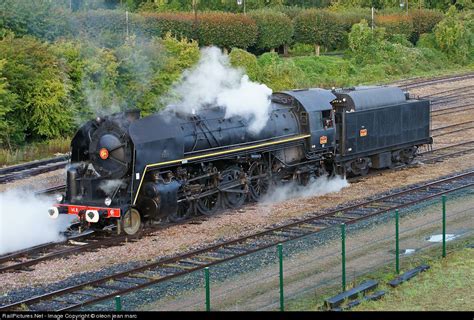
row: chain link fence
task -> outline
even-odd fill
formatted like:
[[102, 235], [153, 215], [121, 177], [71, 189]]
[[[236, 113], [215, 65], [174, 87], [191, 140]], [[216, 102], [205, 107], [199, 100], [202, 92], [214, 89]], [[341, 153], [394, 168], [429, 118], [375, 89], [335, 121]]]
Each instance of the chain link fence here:
[[[283, 310], [317, 310], [325, 298], [343, 291], [359, 283], [361, 277], [368, 278], [384, 273], [394, 275], [419, 265], [434, 255], [442, 256], [461, 240], [470, 239], [474, 234], [474, 188], [468, 187], [430, 200], [344, 225], [329, 227], [318, 232], [265, 249], [209, 267], [207, 281], [205, 270], [200, 270], [170, 279], [124, 295], [118, 299], [112, 299], [84, 308], [84, 310], [108, 311], [113, 310], [155, 311], [170, 310], [189, 311], [210, 310], [214, 311]], [[160, 276], [148, 270], [146, 276]]]

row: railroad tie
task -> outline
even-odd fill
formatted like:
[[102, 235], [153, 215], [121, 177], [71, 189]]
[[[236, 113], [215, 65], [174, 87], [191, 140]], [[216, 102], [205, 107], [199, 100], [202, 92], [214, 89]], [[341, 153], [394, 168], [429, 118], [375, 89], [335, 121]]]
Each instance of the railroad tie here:
[[174, 263], [176, 264], [165, 264], [163, 265], [164, 267], [173, 268], [180, 270], [191, 270], [195, 268], [196, 267], [190, 266], [182, 265], [178, 263]]

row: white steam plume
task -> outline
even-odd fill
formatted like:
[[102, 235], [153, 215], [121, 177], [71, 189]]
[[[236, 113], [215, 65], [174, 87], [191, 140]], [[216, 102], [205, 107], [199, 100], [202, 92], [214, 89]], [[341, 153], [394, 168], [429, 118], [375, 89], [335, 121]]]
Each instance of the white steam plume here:
[[36, 197], [32, 194], [23, 190], [10, 190], [0, 194], [0, 254], [4, 254], [48, 242], [55, 242], [63, 240], [60, 232], [65, 231], [70, 223], [70, 217], [62, 215], [57, 219], [51, 219], [48, 215], [48, 208], [52, 206], [52, 201], [45, 198]]
[[107, 195], [111, 196], [114, 191], [119, 187], [123, 187], [126, 186], [126, 183], [121, 180], [117, 179], [115, 180], [107, 180], [103, 181], [99, 184], [98, 188], [105, 192]]
[[173, 110], [187, 113], [191, 113], [209, 105], [216, 105], [225, 108], [225, 117], [240, 116], [249, 121], [249, 131], [257, 133], [265, 126], [269, 118], [270, 108], [270, 97], [272, 90], [265, 85], [253, 82], [241, 70], [231, 67], [228, 56], [221, 53], [220, 49], [215, 47], [209, 47], [201, 50], [201, 57], [196, 67], [192, 69], [185, 71], [181, 80], [173, 88], [170, 95], [179, 99], [179, 102], [167, 108]]
[[302, 198], [314, 196], [319, 196], [330, 193], [339, 191], [349, 185], [346, 179], [339, 176], [337, 176], [330, 178], [326, 176], [322, 176], [315, 179], [313, 177], [305, 187], [294, 182], [290, 182], [272, 190], [262, 198], [262, 204], [276, 203], [295, 198]]

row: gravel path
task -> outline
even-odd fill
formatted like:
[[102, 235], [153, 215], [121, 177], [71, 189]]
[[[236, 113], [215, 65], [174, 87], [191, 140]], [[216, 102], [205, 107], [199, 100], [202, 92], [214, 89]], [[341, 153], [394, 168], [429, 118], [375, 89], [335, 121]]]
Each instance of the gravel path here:
[[[300, 218], [309, 212], [317, 211], [350, 201], [359, 199], [395, 188], [431, 179], [457, 171], [471, 167], [474, 162], [474, 153], [435, 164], [388, 172], [383, 172], [379, 175], [370, 177], [343, 189], [342, 191], [321, 196], [288, 200], [274, 205], [264, 204], [249, 205], [239, 210], [229, 211], [210, 218], [202, 224], [185, 224], [168, 228], [135, 243], [129, 243], [122, 246], [102, 249], [97, 252], [84, 253], [78, 256], [44, 262], [36, 266], [34, 271], [28, 272], [0, 274], [0, 296], [11, 290], [27, 286], [30, 291], [36, 286], [49, 285], [58, 281], [73, 281], [79, 274], [88, 277], [96, 271], [112, 267], [120, 269], [120, 264], [146, 261], [188, 250], [221, 240], [236, 238], [260, 231], [272, 225], [286, 222], [294, 218]], [[30, 190], [36, 190], [63, 183], [65, 174], [63, 169], [0, 186], [0, 192], [12, 188], [24, 187]], [[474, 79], [436, 85], [429, 88], [418, 88], [411, 91], [415, 95], [426, 95], [450, 89], [474, 84]], [[437, 117], [433, 122], [432, 127], [441, 126], [474, 119], [473, 112], [465, 112], [448, 116]], [[464, 132], [440, 137], [435, 140], [435, 147], [456, 142], [471, 140], [474, 130], [467, 130]]]

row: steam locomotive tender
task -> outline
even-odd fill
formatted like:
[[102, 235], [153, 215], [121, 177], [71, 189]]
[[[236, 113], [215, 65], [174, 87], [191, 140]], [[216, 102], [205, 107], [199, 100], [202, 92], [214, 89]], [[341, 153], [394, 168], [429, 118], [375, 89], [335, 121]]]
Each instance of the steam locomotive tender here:
[[129, 111], [89, 121], [78, 130], [71, 143], [71, 162], [67, 170], [67, 192], [49, 212], [52, 219], [63, 213], [77, 215], [83, 227], [105, 228], [115, 222], [119, 233], [136, 234], [144, 222], [179, 221], [193, 214], [212, 215], [221, 208], [238, 208], [247, 200], [256, 201], [272, 187], [290, 180], [306, 185], [311, 178], [327, 174], [365, 175], [370, 168], [386, 168], [401, 163], [410, 163], [416, 155], [418, 146], [433, 143], [430, 134], [430, 101], [412, 99], [399, 88], [383, 86], [332, 90], [315, 89], [297, 90], [274, 93], [271, 98], [271, 112], [264, 128], [256, 134], [248, 130], [249, 122], [240, 116], [225, 118], [225, 110], [217, 106], [209, 106], [193, 114], [165, 111], [141, 118], [138, 111]]

